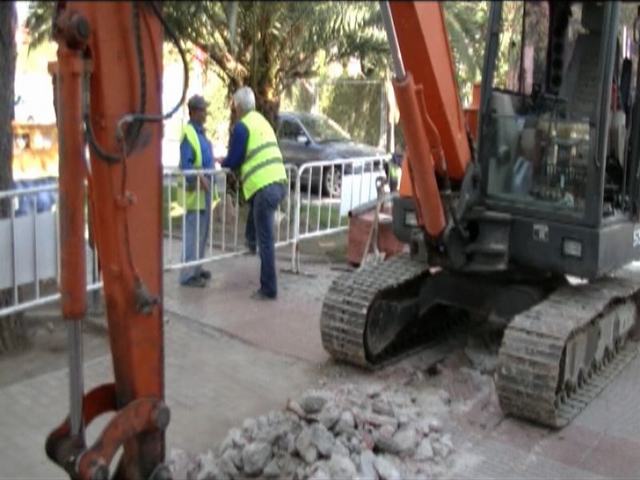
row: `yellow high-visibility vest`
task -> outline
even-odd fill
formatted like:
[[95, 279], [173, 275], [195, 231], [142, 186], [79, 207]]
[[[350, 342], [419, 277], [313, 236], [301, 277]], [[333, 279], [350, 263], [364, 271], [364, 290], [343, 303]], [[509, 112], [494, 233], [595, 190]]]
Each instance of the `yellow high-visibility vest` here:
[[[183, 176], [178, 186], [178, 201], [181, 206], [188, 211], [199, 210], [205, 209], [205, 196], [206, 192], [200, 187], [199, 193], [195, 185], [190, 191]], [[195, 159], [193, 169], [200, 169], [202, 166], [202, 154], [199, 139], [195, 128], [189, 122], [183, 129], [180, 141], [181, 144], [185, 137], [193, 149], [195, 154]]]
[[264, 116], [255, 110], [244, 115], [240, 121], [246, 126], [249, 133], [249, 137], [247, 142], [245, 158], [240, 169], [240, 173], [244, 197], [248, 200], [260, 189], [272, 183], [288, 181], [281, 152], [278, 145], [275, 132]]

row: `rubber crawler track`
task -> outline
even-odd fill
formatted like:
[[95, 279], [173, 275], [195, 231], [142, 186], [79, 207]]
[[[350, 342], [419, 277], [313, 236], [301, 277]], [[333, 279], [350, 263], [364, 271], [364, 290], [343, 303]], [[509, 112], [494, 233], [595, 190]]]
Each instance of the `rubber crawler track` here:
[[321, 338], [325, 350], [338, 360], [369, 368], [376, 366], [367, 357], [365, 341], [365, 333], [369, 308], [378, 297], [387, 291], [401, 287], [417, 279], [422, 275], [428, 275], [428, 265], [413, 260], [407, 255], [397, 255], [379, 264], [368, 264], [358, 270], [341, 275], [333, 281], [324, 299], [321, 315]]
[[615, 341], [625, 339], [614, 338], [614, 344], [606, 346], [611, 354], [605, 361], [589, 369], [583, 383], [570, 392], [561, 384], [562, 355], [566, 345], [582, 331], [595, 326], [608, 314], [623, 305], [631, 303], [634, 309], [637, 301], [637, 280], [610, 277], [595, 281], [587, 285], [562, 287], [540, 303], [515, 317], [506, 329], [499, 354], [496, 381], [496, 389], [503, 412], [555, 428], [560, 428], [566, 425], [593, 400], [638, 352], [637, 344], [630, 342], [622, 349], [615, 345]]

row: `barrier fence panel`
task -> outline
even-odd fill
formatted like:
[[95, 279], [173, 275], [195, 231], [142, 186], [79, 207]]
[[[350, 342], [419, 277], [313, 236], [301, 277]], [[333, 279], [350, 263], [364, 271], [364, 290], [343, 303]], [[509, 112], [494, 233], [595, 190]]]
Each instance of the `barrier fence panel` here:
[[[164, 229], [165, 245], [164, 266], [165, 270], [181, 269], [239, 255], [248, 251], [245, 242], [245, 232], [249, 206], [246, 202], [241, 201], [240, 185], [234, 173], [226, 169], [212, 170], [174, 170], [165, 170], [164, 179]], [[293, 243], [293, 230], [291, 220], [295, 203], [291, 198], [292, 187], [298, 173], [295, 166], [287, 164], [287, 194], [276, 213], [274, 221], [274, 237], [277, 248]], [[201, 215], [187, 208], [185, 201], [189, 194], [196, 198], [202, 194], [205, 198]], [[205, 190], [209, 184], [209, 192]]]
[[305, 239], [337, 233], [348, 229], [348, 214], [350, 210], [377, 197], [376, 180], [379, 176], [386, 176], [384, 168], [390, 157], [387, 155], [309, 162], [299, 166], [296, 184], [296, 206], [294, 210], [294, 229], [292, 251], [292, 271], [300, 273], [300, 255], [299, 242]]
[[[163, 211], [164, 271], [170, 271], [239, 255], [246, 252], [245, 231], [249, 205], [242, 201], [239, 182], [233, 172], [223, 169], [185, 171], [174, 169], [163, 172]], [[384, 166], [389, 156], [374, 156], [363, 158], [311, 162], [298, 167], [287, 163], [287, 194], [275, 214], [274, 229], [276, 247], [292, 245], [291, 262], [293, 272], [300, 273], [299, 242], [304, 239], [333, 234], [347, 229], [349, 210], [376, 197], [376, 178], [385, 175]], [[0, 192], [0, 209], [7, 215], [0, 219], [0, 258], [8, 260], [0, 271], [0, 288], [10, 299], [0, 306], [0, 316], [15, 313], [59, 299], [60, 246], [58, 210], [55, 202], [41, 202], [41, 195], [57, 196], [57, 184]], [[93, 291], [101, 287], [97, 257], [89, 243], [88, 227], [86, 232], [87, 280], [88, 290]], [[188, 197], [200, 198], [201, 192], [205, 202], [200, 215], [187, 208]], [[183, 241], [188, 233], [194, 237], [192, 242]]]
[[294, 211], [296, 206], [295, 195], [295, 183], [297, 179], [298, 171], [297, 167], [292, 164], [285, 164], [285, 169], [287, 174], [286, 195], [285, 199], [280, 204], [275, 216], [275, 248], [290, 245], [294, 240], [294, 234], [293, 221], [295, 216]]
[[164, 256], [163, 263], [165, 271], [199, 265], [217, 258], [224, 258], [240, 252], [238, 241], [239, 217], [239, 193], [236, 187], [235, 177], [232, 172], [225, 170], [183, 170], [176, 169], [164, 171], [164, 197], [163, 201], [164, 223]]

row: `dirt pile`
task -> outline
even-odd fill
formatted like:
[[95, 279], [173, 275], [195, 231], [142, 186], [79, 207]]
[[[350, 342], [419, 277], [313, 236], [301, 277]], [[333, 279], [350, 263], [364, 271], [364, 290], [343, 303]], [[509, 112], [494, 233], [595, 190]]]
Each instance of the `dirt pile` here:
[[178, 450], [171, 451], [169, 462], [175, 478], [223, 480], [248, 477], [306, 479], [354, 478], [387, 480], [405, 478], [432, 478], [438, 475], [455, 454], [451, 435], [444, 431], [442, 422], [438, 417], [430, 416], [418, 405], [416, 397], [404, 390], [391, 386], [359, 387], [349, 384], [332, 389], [310, 390], [296, 400], [289, 400], [283, 411], [273, 411], [259, 417], [246, 419], [241, 426], [231, 429], [217, 450], [194, 456]]

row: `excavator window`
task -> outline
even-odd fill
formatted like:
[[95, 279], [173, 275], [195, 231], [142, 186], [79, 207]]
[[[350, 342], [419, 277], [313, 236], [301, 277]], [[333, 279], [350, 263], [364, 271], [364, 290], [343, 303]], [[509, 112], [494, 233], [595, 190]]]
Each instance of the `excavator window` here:
[[502, 2], [501, 34], [493, 77], [493, 86], [485, 132], [484, 156], [488, 164], [487, 194], [491, 197], [528, 208], [550, 210], [580, 217], [585, 213], [589, 170], [594, 158], [601, 67], [605, 57], [599, 55], [604, 19], [602, 2]]

